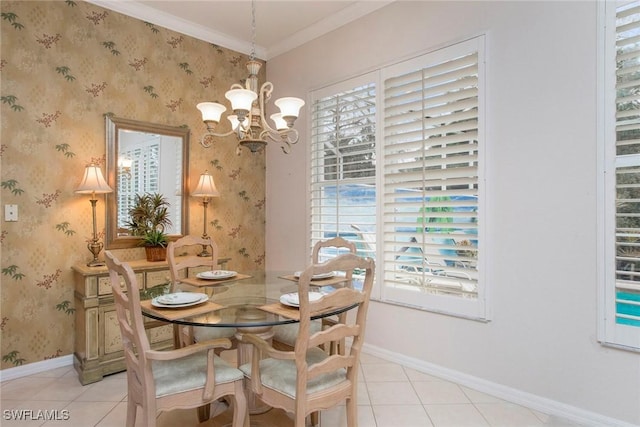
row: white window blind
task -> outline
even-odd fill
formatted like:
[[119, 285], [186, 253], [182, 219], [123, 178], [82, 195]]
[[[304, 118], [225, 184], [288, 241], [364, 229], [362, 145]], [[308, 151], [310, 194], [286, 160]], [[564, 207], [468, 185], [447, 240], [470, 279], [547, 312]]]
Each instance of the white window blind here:
[[478, 208], [482, 178], [481, 159], [482, 144], [481, 119], [482, 56], [483, 36], [383, 69], [384, 99], [384, 143], [383, 234], [384, 278], [383, 299], [474, 318], [486, 318], [484, 295], [480, 274], [481, 215]]
[[615, 32], [604, 33], [605, 44], [604, 65], [605, 70], [604, 119], [611, 118], [610, 123], [604, 123], [604, 198], [606, 202], [604, 234], [605, 257], [603, 328], [602, 340], [608, 343], [625, 347], [640, 349], [640, 2], [610, 3], [603, 12], [609, 28], [615, 28]]
[[[359, 78], [312, 93], [312, 109], [311, 186], [311, 247], [318, 241], [338, 236], [355, 241], [360, 255], [375, 257], [376, 197], [375, 179], [376, 175], [376, 143], [375, 139], [376, 129], [376, 91], [370, 75]], [[320, 262], [330, 258], [336, 254], [329, 249], [320, 253]]]

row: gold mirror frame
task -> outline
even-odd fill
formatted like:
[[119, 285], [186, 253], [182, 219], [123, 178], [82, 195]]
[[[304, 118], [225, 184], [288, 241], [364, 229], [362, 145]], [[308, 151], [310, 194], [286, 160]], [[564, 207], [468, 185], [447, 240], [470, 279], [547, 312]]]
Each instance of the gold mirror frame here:
[[106, 146], [107, 182], [114, 192], [106, 195], [106, 226], [105, 249], [133, 248], [140, 245], [141, 238], [134, 236], [123, 236], [118, 233], [118, 209], [117, 205], [118, 195], [118, 179], [121, 179], [118, 166], [120, 138], [120, 131], [130, 131], [175, 137], [182, 139], [182, 164], [181, 183], [175, 188], [180, 188], [181, 194], [181, 205], [179, 210], [181, 217], [180, 234], [169, 234], [169, 240], [175, 240], [188, 234], [188, 208], [189, 136], [190, 132], [187, 127], [177, 127], [138, 121], [110, 116], [106, 116]]

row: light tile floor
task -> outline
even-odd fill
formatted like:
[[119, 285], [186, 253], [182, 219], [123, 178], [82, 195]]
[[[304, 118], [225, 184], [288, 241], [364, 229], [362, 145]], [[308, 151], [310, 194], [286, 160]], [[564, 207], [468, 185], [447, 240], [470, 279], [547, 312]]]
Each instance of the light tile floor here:
[[[358, 386], [358, 415], [360, 427], [452, 427], [501, 426], [508, 427], [531, 426], [576, 427], [577, 424], [538, 412], [474, 390], [363, 353], [361, 360], [361, 373]], [[18, 426], [23, 427], [48, 426], [99, 427], [124, 427], [126, 417], [126, 375], [121, 373], [105, 377], [102, 381], [84, 386], [80, 385], [74, 367], [64, 367], [17, 379], [1, 382], [0, 387], [0, 408], [2, 412], [0, 423], [3, 427]], [[220, 427], [231, 423], [230, 410], [199, 425], [195, 410], [176, 410], [160, 414], [158, 418], [158, 427]], [[68, 410], [69, 420], [44, 420], [20, 421], [8, 419], [14, 410], [32, 410], [34, 415], [39, 411]], [[252, 425], [286, 427], [293, 426], [292, 419], [282, 411], [273, 409], [264, 414], [251, 417]], [[321, 413], [321, 423], [323, 427], [346, 427], [346, 417], [344, 405]], [[136, 426], [143, 427], [139, 419]]]

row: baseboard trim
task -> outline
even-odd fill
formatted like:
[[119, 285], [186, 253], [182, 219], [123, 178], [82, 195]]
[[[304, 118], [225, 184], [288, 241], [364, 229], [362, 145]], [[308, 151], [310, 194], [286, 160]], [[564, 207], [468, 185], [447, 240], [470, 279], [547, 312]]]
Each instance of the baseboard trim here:
[[365, 343], [362, 350], [366, 353], [399, 364], [418, 371], [445, 379], [502, 399], [517, 404], [551, 415], [558, 416], [587, 427], [601, 427], [605, 425], [611, 427], [638, 427], [637, 425], [589, 411], [536, 395], [495, 383], [421, 360], [413, 358]]
[[0, 382], [2, 382], [35, 374], [45, 371], [61, 367], [72, 366], [73, 364], [73, 355], [67, 355], [58, 357], [11, 368], [0, 370]]

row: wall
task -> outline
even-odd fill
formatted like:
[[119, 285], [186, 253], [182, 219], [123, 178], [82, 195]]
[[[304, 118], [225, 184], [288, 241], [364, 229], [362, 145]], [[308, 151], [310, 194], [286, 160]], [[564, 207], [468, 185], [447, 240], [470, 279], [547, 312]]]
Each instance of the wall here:
[[[487, 33], [487, 96], [488, 166], [487, 197], [483, 219], [489, 235], [482, 256], [487, 256], [492, 318], [487, 324], [379, 303], [371, 304], [366, 342], [371, 347], [519, 391], [576, 409], [640, 425], [640, 359], [638, 354], [603, 347], [597, 342], [596, 279], [596, 2], [424, 2], [396, 2], [334, 32], [269, 61], [268, 79], [283, 93], [300, 94], [476, 34]], [[267, 151], [267, 251], [269, 268], [298, 270], [308, 262], [306, 137], [288, 158]], [[299, 126], [302, 135], [308, 135], [308, 105]]]
[[[205, 127], [195, 106], [199, 101], [224, 100], [224, 93], [231, 85], [246, 78], [245, 55], [182, 35], [81, 1], [2, 1], [0, 74], [1, 92], [1, 205], [18, 204], [19, 222], [1, 222], [1, 369], [67, 355], [73, 353], [74, 307], [72, 264], [89, 262], [92, 257], [85, 244], [92, 234], [91, 209], [88, 196], [74, 194], [87, 163], [97, 162], [105, 169], [105, 113], [137, 120], [190, 128], [190, 188], [195, 188], [199, 175], [207, 169], [211, 172], [222, 196], [209, 203], [208, 232], [218, 243], [222, 257], [231, 257], [230, 268], [241, 270], [258, 269], [264, 267], [265, 154], [236, 156], [233, 138], [219, 139], [212, 148], [205, 149], [198, 143]], [[189, 228], [193, 234], [202, 234], [203, 210], [198, 198], [189, 198]], [[142, 248], [114, 251], [124, 260], [144, 258]], [[104, 197], [98, 201], [98, 231], [104, 237]]]

